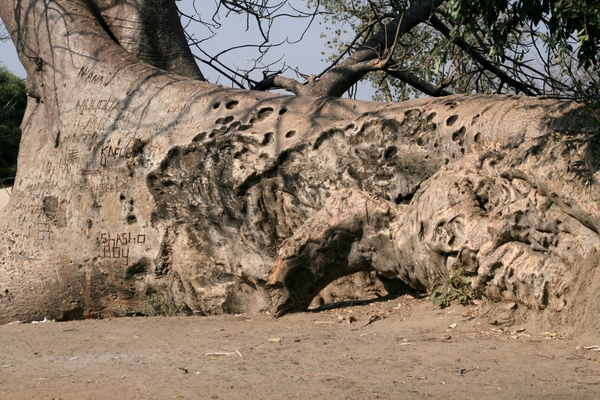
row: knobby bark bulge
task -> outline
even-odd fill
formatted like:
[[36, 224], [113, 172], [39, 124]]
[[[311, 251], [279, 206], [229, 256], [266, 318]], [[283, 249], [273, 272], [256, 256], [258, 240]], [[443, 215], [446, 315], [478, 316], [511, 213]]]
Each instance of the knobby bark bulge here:
[[[178, 47], [158, 45], [150, 53], [132, 43], [132, 37], [148, 38], [143, 27], [145, 5], [163, 6], [162, 2], [12, 1], [0, 4], [0, 13], [27, 68], [31, 96], [24, 121], [18, 174], [10, 204], [0, 214], [0, 323], [48, 318], [65, 319], [179, 311], [203, 314], [271, 309], [277, 314], [306, 307], [314, 296], [333, 279], [358, 271], [376, 271], [423, 291], [436, 289], [447, 275], [460, 267], [478, 293], [490, 299], [515, 301], [546, 312], [557, 322], [577, 321], [598, 327], [600, 277], [597, 273], [600, 223], [598, 187], [598, 129], [584, 107], [569, 103], [512, 96], [460, 96], [387, 105], [330, 98], [293, 97], [230, 89], [202, 82]], [[133, 14], [111, 13], [113, 6]], [[171, 30], [168, 15], [161, 29]]]

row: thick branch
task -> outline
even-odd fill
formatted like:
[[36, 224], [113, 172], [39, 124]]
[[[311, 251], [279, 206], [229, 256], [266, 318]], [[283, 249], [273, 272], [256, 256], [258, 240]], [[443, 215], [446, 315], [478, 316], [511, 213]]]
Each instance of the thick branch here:
[[[270, 77], [257, 84], [253, 89], [258, 90], [266, 90], [278, 88], [288, 90], [298, 95], [321, 97], [340, 97], [346, 92], [368, 72], [385, 69], [396, 45], [398, 38], [429, 18], [436, 7], [444, 2], [440, 0], [416, 1], [415, 3], [401, 15], [396, 15], [394, 19], [369, 39], [350, 56], [324, 73], [317, 79], [302, 84], [290, 78]], [[364, 30], [356, 36], [363, 34]], [[417, 82], [414, 78], [411, 82]]]
[[390, 68], [386, 68], [385, 71], [389, 74], [402, 81], [410, 85], [416, 89], [430, 96], [436, 97], [443, 96], [447, 96], [452, 94], [444, 89], [443, 87], [437, 87], [425, 81], [414, 74], [404, 70], [395, 70]]
[[510, 86], [523, 93], [532, 96], [540, 94], [541, 93], [534, 93], [538, 90], [531, 86], [518, 81], [511, 77], [505, 72], [482, 55], [473, 47], [459, 37], [453, 37], [450, 30], [440, 19], [433, 15], [430, 19], [430, 24], [447, 38], [467, 53], [486, 70], [494, 74], [504, 82]]
[[345, 93], [348, 89], [362, 78], [367, 72], [378, 69], [380, 65], [380, 59], [385, 59], [394, 45], [394, 39], [397, 34], [403, 35], [421, 23], [429, 19], [436, 7], [443, 3], [443, 0], [414, 1], [410, 8], [405, 11], [403, 18], [398, 17], [388, 24], [360, 47], [356, 52], [322, 76], [319, 80], [307, 85], [307, 90], [313, 96], [325, 97], [323, 96], [339, 97]]
[[110, 33], [124, 48], [133, 54], [139, 59], [159, 68], [198, 80], [205, 80], [196, 63], [191, 52], [183, 29], [180, 22], [175, 0], [118, 0], [107, 6], [103, 0], [94, 0], [94, 3]]
[[310, 88], [306, 85], [299, 82], [292, 78], [284, 77], [279, 75], [275, 75], [266, 78], [260, 82], [251, 89], [255, 90], [259, 90], [263, 91], [273, 89], [283, 89], [295, 94], [299, 96], [311, 96]]

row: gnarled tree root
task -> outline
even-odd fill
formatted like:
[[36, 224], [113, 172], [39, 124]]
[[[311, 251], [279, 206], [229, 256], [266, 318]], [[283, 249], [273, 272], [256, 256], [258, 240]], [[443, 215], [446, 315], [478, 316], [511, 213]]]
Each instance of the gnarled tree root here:
[[375, 270], [385, 275], [396, 275], [397, 264], [393, 246], [392, 235], [398, 220], [402, 215], [403, 207], [358, 190], [344, 189], [331, 196], [320, 211], [307, 220], [303, 226], [290, 238], [283, 242], [273, 270], [267, 283], [270, 294], [272, 310], [277, 317], [289, 310], [306, 308], [317, 294], [330, 283], [340, 277], [360, 271]]

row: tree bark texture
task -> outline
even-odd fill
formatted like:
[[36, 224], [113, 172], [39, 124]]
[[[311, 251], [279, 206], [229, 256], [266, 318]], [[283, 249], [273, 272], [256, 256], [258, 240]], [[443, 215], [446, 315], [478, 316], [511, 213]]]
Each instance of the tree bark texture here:
[[17, 177], [10, 204], [0, 214], [0, 321], [102, 317], [171, 310], [202, 314], [270, 309], [277, 314], [304, 308], [331, 281], [357, 271], [377, 271], [424, 291], [436, 289], [448, 274], [461, 267], [479, 294], [493, 300], [509, 300], [545, 311], [558, 322], [585, 321], [598, 328], [600, 278], [596, 253], [599, 249], [598, 130], [585, 108], [575, 104], [513, 96], [456, 96], [386, 105], [330, 98], [293, 97], [224, 88], [153, 67], [120, 45], [87, 1], [5, 1], [0, 12], [28, 69], [28, 81], [36, 96], [30, 98], [25, 117]]

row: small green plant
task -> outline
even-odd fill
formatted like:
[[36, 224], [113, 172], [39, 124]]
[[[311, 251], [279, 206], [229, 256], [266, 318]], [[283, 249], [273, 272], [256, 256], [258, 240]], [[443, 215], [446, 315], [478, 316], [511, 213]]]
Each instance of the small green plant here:
[[145, 316], [145, 314], [137, 310], [133, 309], [124, 309], [123, 312], [124, 316], [131, 317], [138, 317]]
[[155, 315], [161, 316], [165, 316], [188, 315], [190, 310], [184, 305], [178, 305], [172, 300], [168, 299], [163, 295], [159, 293], [154, 292], [149, 294], [147, 298], [148, 303], [154, 310]]
[[555, 144], [561, 141], [563, 134], [562, 133], [557, 131], [558, 132], [554, 132], [554, 134], [553, 143]]
[[459, 267], [452, 275], [444, 280], [445, 293], [436, 290], [432, 295], [433, 304], [440, 306], [442, 308], [449, 306], [451, 301], [457, 301], [464, 304], [475, 298], [475, 294], [474, 290], [471, 285], [471, 284], [466, 277], [462, 275], [462, 271]]

